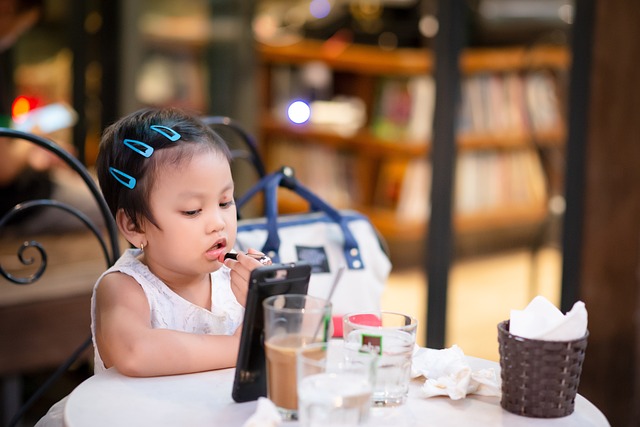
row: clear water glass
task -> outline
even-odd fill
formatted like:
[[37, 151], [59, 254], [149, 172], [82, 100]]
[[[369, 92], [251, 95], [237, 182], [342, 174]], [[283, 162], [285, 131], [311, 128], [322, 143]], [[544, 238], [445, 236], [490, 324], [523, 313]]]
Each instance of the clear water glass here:
[[413, 317], [400, 313], [384, 312], [376, 313], [356, 313], [345, 315], [343, 319], [343, 331], [345, 346], [352, 350], [363, 352], [371, 352], [377, 355], [377, 366], [374, 386], [371, 400], [374, 406], [396, 406], [404, 403], [408, 395], [411, 371], [412, 356], [416, 338], [417, 320]]
[[349, 427], [360, 426], [368, 421], [371, 397], [375, 376], [376, 359], [375, 355], [353, 351], [345, 347], [343, 342], [334, 340], [327, 343], [316, 343], [305, 346], [298, 350], [297, 359], [298, 399], [298, 417], [302, 427], [326, 427], [330, 426]]

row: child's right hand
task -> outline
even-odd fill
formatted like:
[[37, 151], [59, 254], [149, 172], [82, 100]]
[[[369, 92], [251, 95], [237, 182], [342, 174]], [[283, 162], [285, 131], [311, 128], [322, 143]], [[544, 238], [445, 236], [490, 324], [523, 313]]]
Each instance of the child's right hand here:
[[[231, 276], [231, 288], [238, 302], [244, 307], [246, 306], [246, 301], [250, 276], [252, 270], [259, 267], [264, 266], [260, 261], [243, 253], [238, 253], [236, 260], [230, 259], [225, 259], [224, 264], [231, 269], [230, 278]], [[248, 253], [252, 254], [265, 255], [254, 249], [249, 249]]]

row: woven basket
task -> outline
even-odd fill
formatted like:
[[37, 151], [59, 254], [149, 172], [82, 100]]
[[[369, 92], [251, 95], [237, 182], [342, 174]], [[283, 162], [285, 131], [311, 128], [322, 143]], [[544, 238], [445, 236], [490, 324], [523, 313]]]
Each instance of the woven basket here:
[[509, 320], [498, 323], [498, 336], [502, 385], [501, 406], [509, 412], [523, 416], [539, 418], [555, 418], [570, 415], [573, 411], [587, 344], [588, 331], [582, 339], [571, 341], [545, 341], [522, 338], [509, 333]]

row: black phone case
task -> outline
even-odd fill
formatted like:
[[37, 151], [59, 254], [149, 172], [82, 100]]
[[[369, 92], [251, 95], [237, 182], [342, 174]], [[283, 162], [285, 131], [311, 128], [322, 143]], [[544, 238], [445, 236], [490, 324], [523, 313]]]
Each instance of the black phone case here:
[[311, 274], [311, 265], [304, 263], [295, 264], [276, 264], [255, 269], [251, 273], [238, 355], [232, 393], [232, 398], [237, 402], [243, 402], [255, 400], [262, 396], [267, 397], [266, 370], [266, 365], [263, 334], [264, 314], [262, 303], [267, 297], [284, 294], [306, 294]]

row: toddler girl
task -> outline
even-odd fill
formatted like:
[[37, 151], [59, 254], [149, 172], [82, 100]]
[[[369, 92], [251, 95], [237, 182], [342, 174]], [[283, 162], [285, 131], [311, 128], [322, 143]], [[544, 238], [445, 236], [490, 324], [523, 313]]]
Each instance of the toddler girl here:
[[[92, 331], [95, 354], [95, 374], [113, 366], [122, 374], [132, 376], [153, 376], [189, 373], [235, 366], [250, 272], [262, 264], [246, 254], [238, 254], [237, 259], [224, 259], [224, 254], [232, 250], [236, 237], [237, 215], [234, 200], [234, 187], [230, 166], [230, 150], [218, 135], [196, 118], [176, 109], [144, 109], [124, 117], [106, 129], [103, 135], [97, 160], [97, 170], [100, 186], [121, 233], [134, 248], [126, 250], [119, 260], [98, 279], [92, 295]], [[62, 414], [64, 398], [38, 424], [46, 425]]]
[[235, 364], [250, 271], [262, 264], [243, 254], [223, 265], [223, 256], [233, 248], [236, 236], [237, 216], [233, 195], [234, 185], [231, 174], [229, 149], [216, 133], [197, 119], [175, 109], [146, 109], [123, 118], [104, 131], [97, 162], [97, 172], [101, 189], [122, 234], [136, 249], [128, 249], [118, 262], [102, 276], [96, 285], [92, 302], [92, 327], [96, 360], [95, 371], [114, 366], [124, 375], [143, 376], [180, 374], [229, 367]]

